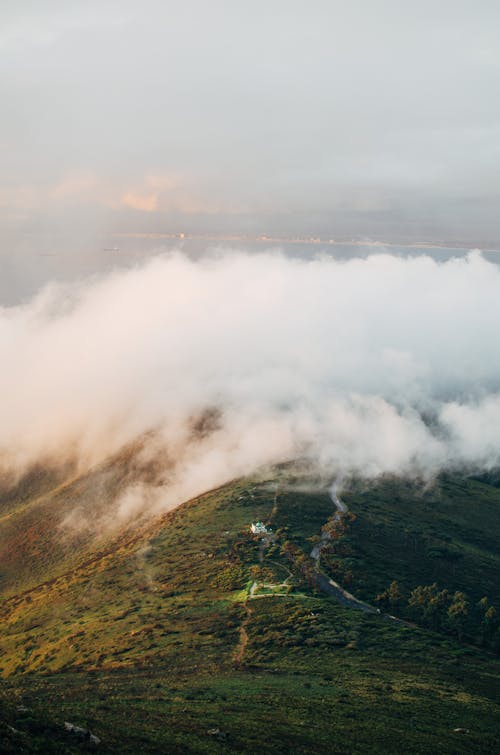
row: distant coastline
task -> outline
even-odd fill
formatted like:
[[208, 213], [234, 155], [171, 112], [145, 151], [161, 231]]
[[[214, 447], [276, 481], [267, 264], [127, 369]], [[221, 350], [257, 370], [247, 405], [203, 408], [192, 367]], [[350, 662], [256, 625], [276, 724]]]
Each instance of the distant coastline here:
[[123, 232], [117, 231], [106, 234], [106, 238], [120, 238], [163, 239], [185, 241], [192, 240], [197, 241], [272, 244], [296, 244], [382, 248], [391, 248], [461, 250], [465, 251], [475, 249], [488, 253], [500, 253], [500, 241], [496, 248], [491, 241], [487, 242], [473, 241], [468, 242], [460, 241], [434, 241], [430, 240], [418, 241], [366, 239], [338, 238], [314, 236], [288, 236], [274, 235], [224, 234], [177, 232]]

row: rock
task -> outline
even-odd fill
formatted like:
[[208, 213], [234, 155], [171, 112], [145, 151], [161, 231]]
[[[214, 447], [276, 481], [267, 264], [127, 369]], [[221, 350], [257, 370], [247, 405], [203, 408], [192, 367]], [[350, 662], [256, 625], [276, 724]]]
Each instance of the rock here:
[[215, 729], [208, 729], [207, 734], [211, 736], [217, 737], [217, 739], [222, 740], [226, 738], [226, 733], [222, 731], [218, 728], [213, 728]]
[[464, 728], [460, 727], [458, 727], [453, 730], [456, 733], [468, 734], [469, 733], [469, 729]]
[[66, 730], [67, 731], [71, 733], [75, 734], [81, 737], [85, 737], [88, 733], [86, 729], [77, 726], [69, 722], [64, 722], [64, 726]]
[[64, 726], [67, 731], [77, 736], [81, 739], [86, 739], [93, 745], [97, 746], [101, 743], [101, 739], [95, 735], [89, 730], [75, 725], [70, 722], [64, 722]]

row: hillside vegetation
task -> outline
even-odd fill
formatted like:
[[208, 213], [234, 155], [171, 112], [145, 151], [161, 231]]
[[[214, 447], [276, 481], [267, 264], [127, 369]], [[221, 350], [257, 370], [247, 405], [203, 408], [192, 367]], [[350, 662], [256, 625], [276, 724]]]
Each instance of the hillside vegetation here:
[[[63, 729], [66, 720], [100, 737], [100, 752], [253, 752], [264, 747], [267, 752], [493, 752], [500, 734], [498, 699], [499, 662], [489, 647], [478, 647], [475, 638], [459, 637], [446, 624], [433, 631], [405, 613], [405, 604], [385, 606], [379, 596], [395, 580], [405, 600], [415, 588], [436, 583], [440, 590], [465, 591], [471, 606], [486, 596], [491, 606], [498, 594], [500, 489], [481, 481], [446, 477], [429, 489], [391, 478], [368, 487], [352, 482], [342, 494], [351, 515], [322, 552], [319, 569], [372, 606], [372, 614], [341, 605], [318, 589], [317, 566], [309, 554], [336, 512], [329, 495], [286, 467], [252, 479], [239, 480], [194, 499], [163, 515], [98, 535], [90, 527], [71, 533], [58, 525], [65, 511], [79, 507], [83, 519], [103, 510], [105, 500], [123, 486], [123, 458], [82, 478], [50, 480], [42, 475], [8, 498], [3, 528], [0, 664], [4, 687], [0, 716], [0, 748], [13, 752], [83, 752], [93, 748], [89, 741]], [[266, 536], [250, 534], [250, 523], [261, 520], [272, 532]], [[389, 619], [388, 612], [399, 614], [404, 621]]]

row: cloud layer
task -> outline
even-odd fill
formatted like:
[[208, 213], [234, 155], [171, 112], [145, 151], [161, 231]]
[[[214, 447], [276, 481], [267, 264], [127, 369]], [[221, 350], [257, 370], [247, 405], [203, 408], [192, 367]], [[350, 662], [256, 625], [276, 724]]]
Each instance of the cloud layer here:
[[[253, 255], [236, 252], [193, 261], [179, 253], [156, 257], [143, 266], [72, 285], [50, 285], [28, 304], [0, 310], [1, 395], [0, 452], [4, 467], [18, 471], [40, 461], [76, 459], [83, 468], [102, 461], [147, 433], [153, 433], [143, 452], [164, 460], [165, 474], [160, 500], [166, 505], [269, 463], [309, 455], [333, 474], [355, 472], [369, 477], [385, 472], [431, 475], [441, 468], [460, 465], [488, 468], [500, 464], [500, 351], [497, 346], [500, 317], [500, 269], [477, 253], [442, 263], [425, 256], [406, 259], [384, 254], [342, 262], [327, 258], [307, 262], [274, 254]], [[123, 511], [137, 508], [137, 490], [133, 502], [123, 501]]]
[[[314, 0], [255, 0], [251, 3], [222, 0], [148, 0], [147, 11], [134, 0], [86, 0], [85, 4], [55, 0], [2, 0], [0, 34], [0, 73], [2, 170], [0, 176], [0, 230], [14, 233], [20, 241], [34, 229], [65, 232], [69, 210], [84, 233], [90, 220], [98, 230], [172, 227], [205, 229], [215, 213], [219, 231], [252, 228], [257, 232], [317, 233], [399, 239], [403, 238], [498, 242], [500, 99], [491, 95], [500, 88], [499, 5], [495, 0], [403, 3], [392, 0]], [[151, 174], [174, 180], [172, 185], [150, 187]]]

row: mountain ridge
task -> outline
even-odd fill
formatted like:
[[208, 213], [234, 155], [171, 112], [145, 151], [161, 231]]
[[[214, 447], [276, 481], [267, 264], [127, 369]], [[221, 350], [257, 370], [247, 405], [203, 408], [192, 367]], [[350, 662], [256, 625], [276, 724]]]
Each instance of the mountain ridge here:
[[[23, 700], [36, 716], [61, 732], [65, 719], [98, 734], [101, 751], [191, 752], [250, 751], [263, 744], [259, 733], [265, 725], [268, 751], [393, 752], [403, 745], [409, 752], [489, 752], [500, 732], [497, 702], [500, 663], [488, 648], [475, 647], [468, 638], [458, 639], [447, 625], [436, 629], [418, 626], [407, 605], [378, 605], [382, 614], [365, 614], [340, 605], [314, 587], [315, 561], [308, 555], [326, 523], [331, 522], [336, 510], [323, 482], [315, 490], [312, 477], [285, 464], [264, 475], [234, 481], [189, 500], [173, 510], [126, 526], [104, 549], [90, 555], [74, 554], [71, 569], [3, 599], [0, 662], [7, 698]], [[414, 508], [414, 518], [407, 516], [409, 535], [399, 526], [400, 538], [415, 538], [416, 522], [420, 528], [417, 550], [406, 559], [404, 593], [431, 572], [421, 561], [419, 548], [433, 544], [438, 520], [453, 532], [448, 548], [458, 547], [464, 534], [461, 523], [468, 515], [458, 494], [460, 486], [493, 516], [499, 513], [500, 490], [476, 481], [456, 478], [440, 481], [421, 506], [422, 489], [403, 480], [384, 479], [373, 485], [346, 483], [342, 495], [353, 517], [330, 535], [335, 551], [322, 553], [320, 568], [342, 584], [350, 571], [349, 591], [372, 604], [390, 577], [404, 572], [397, 553], [388, 548], [384, 563], [377, 563], [377, 551], [398, 536], [398, 519]], [[251, 534], [250, 523], [263, 520], [272, 533], [263, 547], [261, 536]], [[11, 703], [5, 724], [26, 732], [21, 715]], [[473, 551], [466, 562], [480, 581], [485, 563]], [[399, 613], [403, 620], [387, 622], [385, 611]], [[72, 751], [84, 751], [87, 744], [69, 740]], [[457, 581], [465, 559], [452, 562]], [[35, 577], [42, 574], [43, 559], [34, 565]], [[13, 733], [0, 726], [6, 742]], [[366, 541], [366, 529], [372, 533], [372, 544]], [[371, 581], [364, 574], [369, 566]]]

